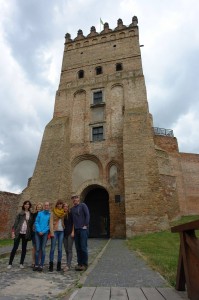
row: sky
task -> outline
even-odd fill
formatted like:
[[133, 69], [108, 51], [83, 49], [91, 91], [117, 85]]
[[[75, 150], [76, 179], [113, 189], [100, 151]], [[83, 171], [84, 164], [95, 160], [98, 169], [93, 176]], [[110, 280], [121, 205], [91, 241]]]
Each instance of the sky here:
[[0, 191], [19, 193], [27, 186], [28, 178], [32, 177], [45, 127], [52, 118], [53, 114], [55, 95], [59, 83], [64, 44], [64, 37], [66, 33], [70, 33], [72, 38], [76, 38], [78, 29], [83, 29], [84, 35], [89, 35], [91, 26], [96, 26], [97, 33], [101, 31], [100, 18], [104, 22], [108, 22], [111, 29], [115, 28], [120, 17], [125, 25], [130, 25], [133, 15], [138, 17], [140, 44], [145, 45], [141, 49], [143, 70], [145, 77], [149, 109], [153, 116], [154, 126], [173, 130], [178, 142], [180, 152], [199, 153], [199, 117], [199, 37], [198, 30], [199, 0], [111, 0], [107, 1], [99, 0], [0, 0]]

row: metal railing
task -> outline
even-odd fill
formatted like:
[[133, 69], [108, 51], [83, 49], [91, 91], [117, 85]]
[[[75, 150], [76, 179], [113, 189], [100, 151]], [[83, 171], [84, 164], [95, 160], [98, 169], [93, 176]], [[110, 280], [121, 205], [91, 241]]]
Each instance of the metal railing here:
[[157, 127], [153, 127], [153, 128], [155, 135], [160, 135], [165, 136], [174, 137], [173, 130], [169, 129], [166, 129]]

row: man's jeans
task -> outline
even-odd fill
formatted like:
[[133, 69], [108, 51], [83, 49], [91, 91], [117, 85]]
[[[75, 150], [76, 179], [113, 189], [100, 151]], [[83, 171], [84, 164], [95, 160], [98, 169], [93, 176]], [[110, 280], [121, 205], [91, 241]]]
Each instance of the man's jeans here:
[[87, 246], [88, 234], [88, 229], [75, 229], [75, 244], [77, 255], [77, 259], [78, 265], [83, 265], [88, 266], [88, 250]]
[[[43, 235], [39, 235], [38, 232], [35, 232], [36, 251], [35, 256], [35, 264], [36, 266], [41, 265], [43, 267], [45, 260], [45, 250], [47, 241], [48, 233], [49, 232], [44, 233]], [[41, 261], [39, 265], [40, 250], [41, 252]]]
[[52, 262], [54, 261], [54, 255], [57, 239], [58, 241], [58, 257], [57, 262], [61, 262], [62, 256], [62, 247], [64, 235], [64, 231], [55, 231], [54, 233], [54, 237], [51, 238], [51, 246], [49, 259], [51, 263]]

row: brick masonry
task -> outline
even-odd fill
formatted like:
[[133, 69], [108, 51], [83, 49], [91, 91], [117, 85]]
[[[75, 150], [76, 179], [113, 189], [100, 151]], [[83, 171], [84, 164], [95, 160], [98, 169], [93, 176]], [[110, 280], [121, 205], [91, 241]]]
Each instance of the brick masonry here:
[[[142, 67], [137, 20], [135, 16], [130, 25], [126, 26], [119, 20], [116, 28], [112, 30], [108, 24], [104, 24], [104, 29], [99, 35], [93, 26], [89, 35], [85, 37], [80, 29], [76, 38], [72, 41], [70, 34], [66, 34], [62, 67], [59, 86], [56, 94], [53, 118], [46, 127], [34, 172], [28, 187], [24, 190], [21, 196], [21, 202], [25, 199], [29, 199], [34, 203], [48, 200], [52, 205], [60, 198], [70, 203], [70, 193], [77, 193], [81, 196], [81, 200], [85, 201], [91, 191], [107, 190], [108, 196], [110, 237], [129, 237], [136, 234], [161, 230], [169, 227], [169, 221], [183, 214], [198, 212], [199, 160], [199, 155], [179, 153], [177, 139], [172, 137], [154, 135], [152, 127], [152, 118], [149, 112], [145, 84]], [[103, 127], [103, 140], [93, 142], [92, 129], [99, 126]], [[93, 92], [101, 91], [104, 100], [98, 105], [93, 104]], [[118, 63], [122, 64], [122, 70], [117, 71], [115, 67]], [[96, 69], [99, 65], [102, 69], [101, 74], [96, 74]], [[81, 79], [78, 75], [80, 71], [84, 73]], [[100, 218], [105, 220], [105, 216], [101, 215]]]
[[20, 197], [20, 195], [12, 193], [6, 192], [0, 192], [0, 210], [1, 214], [0, 221], [0, 238], [10, 238], [11, 236], [11, 229], [14, 223], [15, 217], [19, 207]]

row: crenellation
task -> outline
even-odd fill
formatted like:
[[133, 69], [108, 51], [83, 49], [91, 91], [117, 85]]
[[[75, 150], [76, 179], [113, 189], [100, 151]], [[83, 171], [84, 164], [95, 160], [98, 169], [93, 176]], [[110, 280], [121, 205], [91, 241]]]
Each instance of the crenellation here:
[[[86, 37], [83, 35], [83, 31], [80, 29], [78, 30], [77, 35], [74, 39], [71, 39], [71, 36], [68, 32], [65, 36], [65, 42], [66, 44], [70, 43], [69, 47], [71, 50], [71, 43], [75, 43], [73, 42], [78, 41], [85, 39], [85, 40], [98, 36], [99, 39], [95, 38], [96, 39], [92, 39], [92, 41], [97, 42], [95, 41], [102, 42], [102, 38], [104, 38], [104, 34], [106, 38], [110, 38], [111, 36], [111, 39], [116, 37], [121, 38], [121, 32], [119, 31], [123, 31], [123, 33], [128, 32], [132, 35], [136, 35], [136, 32], [138, 28], [137, 23], [138, 25], [138, 21], [137, 17], [134, 16], [132, 19], [132, 23], [128, 26], [124, 25], [122, 19], [118, 19], [117, 23], [117, 27], [114, 28], [116, 29], [111, 29], [110, 30], [109, 25], [106, 21], [104, 24], [104, 27], [102, 31], [98, 33], [96, 30], [95, 26], [92, 26], [90, 30], [90, 32]], [[132, 27], [134, 27], [134, 30], [132, 30]], [[125, 37], [125, 33], [124, 36], [122, 37]], [[113, 33], [114, 31], [114, 35]]]

